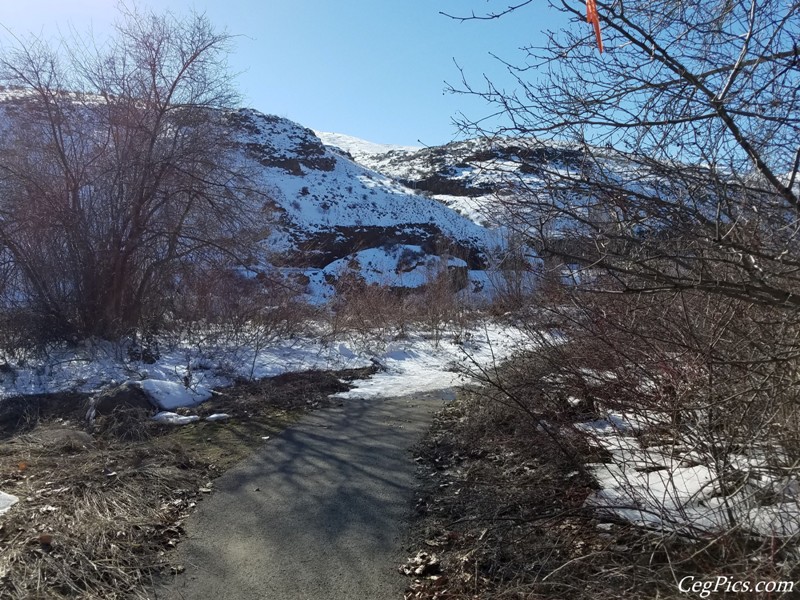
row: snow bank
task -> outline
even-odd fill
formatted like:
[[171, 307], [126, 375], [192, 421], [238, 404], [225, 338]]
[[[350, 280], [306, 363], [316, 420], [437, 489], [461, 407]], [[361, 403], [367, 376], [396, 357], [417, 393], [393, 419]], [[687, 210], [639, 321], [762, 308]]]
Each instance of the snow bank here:
[[209, 398], [213, 389], [232, 385], [234, 378], [259, 379], [290, 372], [363, 368], [378, 363], [385, 368], [370, 379], [356, 382], [356, 387], [342, 397], [373, 397], [445, 389], [461, 383], [466, 379], [458, 371], [471, 366], [471, 360], [488, 367], [512, 353], [524, 337], [517, 331], [497, 324], [484, 328], [467, 330], [457, 329], [443, 331], [438, 339], [421, 332], [410, 332], [405, 340], [376, 339], [367, 341], [344, 336], [333, 341], [322, 341], [322, 336], [279, 341], [258, 350], [240, 346], [200, 346], [196, 340], [188, 340], [162, 352], [156, 363], [146, 364], [128, 359], [123, 349], [107, 344], [52, 353], [48, 362], [29, 360], [24, 368], [16, 367], [13, 378], [0, 376], [0, 398], [28, 394], [40, 394], [67, 391], [92, 392], [127, 381], [137, 382], [162, 410], [170, 412], [181, 406], [193, 406]]
[[[684, 533], [705, 534], [729, 530], [732, 517], [737, 526], [761, 536], [787, 537], [800, 535], [800, 486], [793, 480], [780, 485], [768, 478], [755, 486], [741, 486], [739, 490], [723, 498], [718, 475], [707, 460], [695, 452], [677, 452], [669, 445], [644, 448], [635, 433], [645, 430], [648, 424], [617, 414], [609, 414], [607, 419], [578, 424], [579, 430], [594, 434], [596, 443], [611, 453], [610, 462], [593, 466], [594, 475], [601, 489], [588, 496], [587, 504], [636, 524]], [[780, 499], [769, 506], [760, 505], [758, 490], [780, 488]]]
[[[46, 357], [25, 357], [24, 366], [10, 361], [10, 372], [0, 373], [0, 400], [14, 396], [35, 395], [71, 391], [91, 393], [129, 381], [140, 383], [143, 390], [158, 401], [160, 407], [166, 410], [198, 404], [209, 397], [212, 389], [232, 385], [234, 378], [255, 379], [275, 376], [285, 372], [369, 367], [372, 353], [366, 350], [341, 352], [338, 344], [328, 345], [317, 339], [307, 338], [278, 341], [257, 351], [239, 344], [208, 344], [203, 342], [203, 331], [196, 337], [164, 348], [154, 365], [129, 358], [125, 346], [104, 342], [87, 343], [79, 347], [55, 349]], [[187, 377], [190, 383], [188, 389], [183, 383]]]

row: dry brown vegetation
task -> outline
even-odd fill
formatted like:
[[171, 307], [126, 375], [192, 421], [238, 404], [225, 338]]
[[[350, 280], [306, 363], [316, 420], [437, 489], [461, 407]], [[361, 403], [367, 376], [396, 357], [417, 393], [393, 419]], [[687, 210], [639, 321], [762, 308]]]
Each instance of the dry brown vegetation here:
[[332, 340], [342, 336], [352, 336], [362, 345], [367, 347], [385, 343], [390, 340], [406, 338], [412, 331], [422, 332], [438, 343], [447, 332], [458, 334], [481, 317], [481, 312], [470, 305], [468, 301], [458, 296], [458, 288], [449, 272], [445, 270], [438, 272], [433, 272], [428, 282], [418, 289], [403, 289], [382, 285], [368, 284], [356, 277], [344, 276], [336, 283], [336, 295], [329, 308], [323, 315], [324, 335]]
[[[514, 319], [529, 334], [530, 350], [504, 365], [473, 366], [472, 373], [481, 386], [469, 391], [443, 413], [419, 455], [425, 481], [416, 524], [417, 548], [436, 554], [437, 569], [424, 568], [410, 587], [406, 598], [673, 598], [683, 597], [677, 582], [689, 576], [702, 580], [725, 576], [748, 581], [798, 581], [798, 536], [780, 533], [782, 520], [776, 516], [772, 535], [755, 526], [753, 511], [785, 510], [790, 521], [798, 500], [794, 486], [798, 476], [796, 325], [780, 307], [761, 306], [735, 299], [689, 291], [666, 294], [630, 296], [607, 292], [613, 287], [596, 272], [599, 290], [548, 283]], [[635, 447], [617, 484], [630, 490], [641, 473], [674, 469], [707, 468], [710, 476], [702, 497], [725, 507], [718, 528], [676, 514], [670, 495], [647, 497], [627, 508], [648, 512], [652, 526], [633, 525], [612, 507], [596, 502], [594, 469], [625, 455], [612, 456], [597, 433], [574, 425], [608, 418], [620, 414], [638, 426], [631, 432], [615, 431]], [[789, 592], [747, 595], [762, 598], [793, 597]]]

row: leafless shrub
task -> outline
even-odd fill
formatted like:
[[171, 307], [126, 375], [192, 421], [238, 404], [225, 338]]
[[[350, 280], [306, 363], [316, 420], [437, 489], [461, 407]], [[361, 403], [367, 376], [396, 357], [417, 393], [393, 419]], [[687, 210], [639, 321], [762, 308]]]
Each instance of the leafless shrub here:
[[299, 297], [299, 291], [278, 273], [244, 275], [229, 268], [218, 269], [195, 265], [181, 272], [181, 293], [174, 296], [170, 305], [168, 323], [159, 333], [167, 344], [191, 344], [203, 356], [208, 350], [219, 349], [239, 353], [241, 359], [251, 362], [250, 377], [254, 375], [255, 361], [260, 351], [279, 340], [287, 341], [307, 333], [309, 325], [316, 317], [316, 311]]
[[91, 337], [119, 338], [158, 318], [179, 265], [241, 256], [240, 244], [247, 244], [249, 227], [243, 217], [254, 190], [232, 157], [225, 112], [234, 99], [224, 61], [230, 36], [217, 33], [202, 15], [184, 19], [123, 8], [115, 39], [102, 46], [75, 39], [63, 39], [54, 47], [40, 39], [16, 40], [0, 59], [0, 82], [14, 91], [1, 107], [5, 123], [0, 164], [2, 226], [0, 232], [2, 255], [15, 266], [15, 292], [26, 299], [26, 308], [57, 338]]
[[410, 300], [401, 290], [375, 284], [368, 284], [355, 274], [345, 273], [335, 283], [336, 295], [331, 305], [328, 321], [328, 336], [334, 339], [343, 334], [353, 333], [362, 341], [374, 340], [379, 341], [405, 337], [410, 320]]
[[[796, 415], [795, 360], [763, 360], [762, 350], [774, 347], [783, 323], [771, 311], [727, 298], [685, 293], [671, 297], [644, 295], [636, 299], [567, 288], [527, 317], [532, 349], [505, 364], [471, 370], [483, 386], [471, 391], [443, 417], [448, 420], [435, 437], [435, 457], [429, 463], [439, 474], [426, 509], [436, 520], [426, 520], [426, 536], [441, 544], [447, 591], [455, 597], [515, 597], [519, 595], [558, 594], [569, 588], [578, 597], [681, 597], [677, 582], [687, 575], [706, 581], [717, 576], [752, 581], [796, 581], [797, 536], [790, 534], [797, 504], [798, 457], [792, 420], [783, 415]], [[434, 598], [442, 588], [433, 579], [412, 584], [409, 598]], [[682, 475], [707, 470], [710, 475], [704, 486], [684, 493]], [[614, 502], [591, 482], [596, 475], [604, 485], [630, 494], [628, 504]], [[675, 482], [675, 486], [649, 492], [640, 485], [645, 480]], [[538, 475], [534, 488], [551, 490], [542, 497], [526, 492], [527, 474]], [[759, 519], [776, 514], [771, 532]], [[714, 522], [697, 516], [713, 506]], [[648, 517], [643, 522], [631, 523], [631, 513]], [[541, 464], [559, 466], [546, 476]], [[561, 509], [548, 511], [555, 499], [562, 501]]]
[[[545, 280], [543, 266], [536, 253], [525, 238], [512, 230], [506, 230], [502, 247], [488, 253], [488, 263], [486, 271], [491, 287], [490, 295], [492, 312], [503, 314], [510, 311], [516, 311], [530, 304], [533, 296], [538, 293]], [[498, 217], [498, 222], [503, 225], [502, 218]]]
[[457, 273], [448, 269], [444, 260], [427, 270], [424, 284], [413, 288], [405, 288], [391, 285], [392, 281], [388, 276], [386, 285], [367, 283], [355, 273], [344, 273], [335, 283], [336, 294], [327, 317], [327, 335], [333, 339], [343, 335], [354, 334], [362, 343], [383, 344], [386, 340], [406, 338], [413, 329], [430, 336], [437, 345], [447, 333], [459, 338], [474, 319], [475, 313], [471, 312], [470, 307], [458, 293], [460, 289]]
[[[667, 584], [678, 574], [703, 573], [706, 577], [737, 572], [753, 579], [792, 580], [797, 552], [798, 481], [800, 474], [797, 434], [796, 332], [779, 309], [696, 292], [630, 297], [570, 288], [555, 296], [557, 302], [543, 306], [526, 321], [534, 350], [505, 365], [473, 370], [476, 379], [488, 387], [472, 400], [463, 420], [473, 428], [472, 434], [460, 423], [461, 436], [502, 440], [507, 448], [511, 437], [539, 456], [557, 456], [583, 475], [595, 476], [614, 493], [592, 495], [584, 508], [604, 519], [633, 518], [658, 540], [649, 575], [654, 583]], [[700, 486], [686, 479], [700, 476]]]

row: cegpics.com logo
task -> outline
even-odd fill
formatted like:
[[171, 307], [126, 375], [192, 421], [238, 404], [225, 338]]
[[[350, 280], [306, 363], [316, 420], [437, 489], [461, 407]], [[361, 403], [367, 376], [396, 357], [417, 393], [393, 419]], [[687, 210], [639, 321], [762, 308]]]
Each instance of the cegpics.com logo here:
[[769, 593], [788, 594], [793, 592], [795, 587], [794, 582], [788, 581], [761, 581], [739, 580], [724, 576], [719, 576], [712, 579], [702, 579], [692, 576], [687, 576], [679, 581], [679, 588], [682, 593], [691, 594], [696, 594], [701, 598], [708, 598], [711, 594], [724, 593], [730, 594], [743, 593]]

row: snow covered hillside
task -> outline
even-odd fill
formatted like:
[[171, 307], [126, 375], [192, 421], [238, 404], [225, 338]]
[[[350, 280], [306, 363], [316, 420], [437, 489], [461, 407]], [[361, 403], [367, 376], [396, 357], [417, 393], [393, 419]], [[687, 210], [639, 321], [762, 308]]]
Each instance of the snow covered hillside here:
[[[262, 263], [251, 265], [254, 272], [271, 265], [293, 270], [309, 288], [308, 293], [317, 299], [332, 294], [329, 284], [342, 274], [345, 265], [366, 280], [399, 287], [416, 287], [425, 283], [420, 273], [454, 268], [465, 269], [478, 279], [487, 279], [480, 274], [490, 263], [488, 256], [502, 248], [503, 240], [500, 232], [486, 227], [392, 178], [356, 162], [347, 154], [324, 145], [314, 132], [286, 119], [266, 115], [250, 109], [243, 109], [228, 116], [244, 158], [269, 198], [270, 235], [262, 245], [265, 255]], [[362, 158], [377, 148], [383, 151], [387, 147], [365, 144], [350, 144], [349, 148]], [[350, 138], [328, 134], [325, 139], [342, 141]], [[391, 148], [388, 153], [406, 153], [413, 149]]]
[[539, 189], [543, 183], [539, 167], [544, 166], [571, 169], [579, 168], [583, 152], [577, 147], [549, 142], [545, 145], [533, 139], [510, 138], [494, 139], [473, 139], [424, 148], [384, 146], [336, 134], [324, 134], [321, 138], [324, 142], [345, 152], [365, 166], [390, 177], [410, 188], [424, 193], [477, 223], [484, 225], [503, 221], [503, 214], [498, 209], [497, 197], [512, 194], [522, 186], [528, 189]]
[[[505, 228], [533, 233], [532, 239], [542, 236], [551, 240], [570, 235], [581, 235], [578, 223], [585, 221], [601, 228], [626, 218], [629, 226], [664, 231], [675, 225], [660, 214], [648, 213], [648, 200], [642, 200], [643, 208], [637, 208], [637, 199], [654, 199], [682, 211], [684, 199], [698, 195], [692, 191], [707, 183], [710, 173], [708, 165], [664, 163], [608, 146], [602, 147], [521, 137], [478, 138], [418, 149], [376, 145], [349, 137], [326, 134], [324, 141], [338, 148], [365, 166], [437, 201], [477, 224], [491, 228]], [[716, 192], [709, 187], [705, 205], [698, 203], [689, 207], [713, 219], [716, 209]], [[627, 213], [608, 200], [615, 194], [629, 193]], [[683, 174], [679, 181], [664, 174], [679, 171]]]

